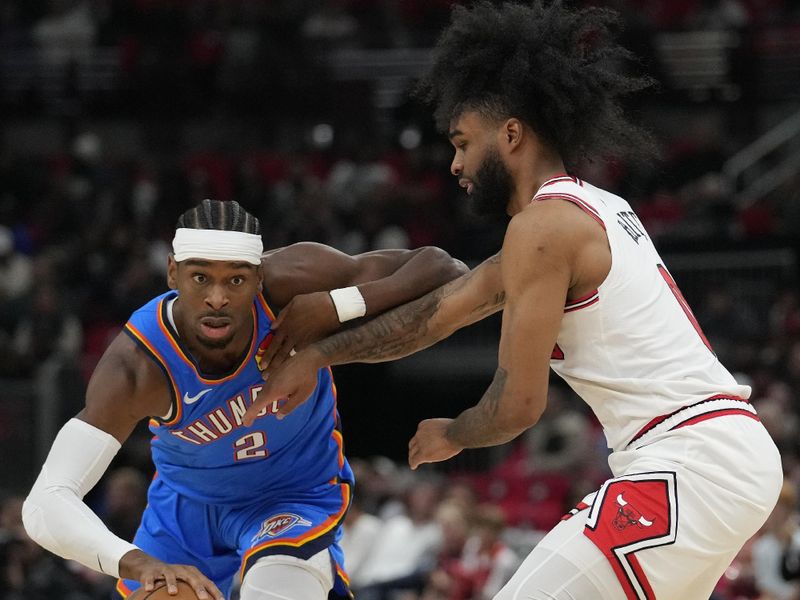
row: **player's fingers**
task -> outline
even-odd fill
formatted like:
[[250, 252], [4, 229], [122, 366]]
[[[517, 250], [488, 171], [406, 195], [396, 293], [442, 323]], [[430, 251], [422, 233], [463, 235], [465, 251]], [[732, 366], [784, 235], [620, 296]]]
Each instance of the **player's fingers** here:
[[248, 427], [252, 425], [256, 418], [259, 411], [268, 404], [268, 400], [263, 396], [264, 390], [262, 390], [258, 395], [254, 401], [253, 404], [248, 407], [245, 413], [242, 417], [243, 423]]
[[207, 600], [213, 596], [214, 600], [224, 600], [224, 598], [214, 582], [207, 578], [198, 568], [191, 565], [184, 565], [178, 568], [177, 578], [183, 580], [191, 586], [199, 600]]
[[155, 577], [151, 574], [147, 574], [144, 578], [143, 584], [146, 591], [151, 591], [154, 589], [155, 581]]
[[410, 454], [409, 457], [409, 465], [411, 469], [412, 470], [416, 470], [419, 464], [419, 463], [416, 457], [416, 454]]
[[247, 427], [251, 426], [258, 416], [258, 413], [274, 401], [279, 399], [275, 393], [271, 382], [267, 380], [251, 405], [247, 409], [242, 417], [243, 422]]
[[271, 360], [268, 366], [268, 370], [267, 374], [276, 370], [281, 367], [292, 354], [294, 350], [292, 341], [287, 341], [275, 355]]
[[190, 568], [190, 574], [186, 577], [186, 581], [192, 586], [199, 600], [207, 600], [212, 597], [216, 600], [224, 600], [223, 595], [213, 582], [206, 578], [200, 571], [195, 568]]
[[167, 590], [169, 595], [177, 595], [178, 591], [177, 582], [177, 578], [175, 574], [172, 570], [165, 570], [164, 575], [165, 582], [167, 586]]
[[260, 367], [263, 372], [272, 365], [276, 355], [279, 355], [284, 349], [286, 345], [286, 340], [287, 336], [281, 332], [273, 332], [274, 337], [269, 345], [266, 349], [262, 358]]
[[277, 419], [282, 419], [306, 401], [310, 397], [313, 387], [311, 391], [305, 390], [305, 392], [302, 387], [290, 393], [285, 396], [285, 402], [281, 404], [276, 415]]
[[275, 320], [271, 325], [272, 329], [278, 329], [283, 323], [291, 311], [290, 306], [291, 308], [291, 301], [290, 304], [280, 312]]
[[276, 415], [277, 420], [281, 420], [293, 411], [301, 402], [297, 395], [290, 395], [283, 404], [281, 404]]

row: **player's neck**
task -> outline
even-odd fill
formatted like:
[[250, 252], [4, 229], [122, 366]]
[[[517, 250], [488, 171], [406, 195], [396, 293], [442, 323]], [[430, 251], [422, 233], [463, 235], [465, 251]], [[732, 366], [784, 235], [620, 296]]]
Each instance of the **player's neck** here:
[[238, 332], [232, 341], [223, 348], [210, 348], [204, 345], [196, 338], [187, 344], [189, 350], [202, 373], [211, 376], [217, 376], [229, 373], [239, 365], [250, 345], [252, 337], [252, 327], [247, 327], [246, 331]]
[[521, 167], [514, 175], [515, 191], [509, 206], [511, 215], [516, 214], [525, 208], [544, 183], [556, 176], [565, 173], [565, 167], [560, 157], [553, 155], [547, 156], [539, 154], [523, 162]]

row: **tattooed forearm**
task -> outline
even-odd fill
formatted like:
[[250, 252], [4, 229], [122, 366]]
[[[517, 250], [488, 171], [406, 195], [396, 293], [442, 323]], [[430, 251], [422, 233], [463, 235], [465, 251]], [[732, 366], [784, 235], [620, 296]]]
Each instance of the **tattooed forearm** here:
[[[400, 306], [377, 317], [356, 328], [340, 332], [313, 345], [325, 360], [326, 364], [338, 364], [350, 362], [380, 362], [400, 358], [427, 347], [448, 336], [457, 329], [480, 319], [501, 309], [505, 298], [500, 281], [498, 254], [465, 275], [410, 303]], [[447, 309], [441, 310], [446, 301]]]
[[[479, 304], [472, 309], [473, 315], [477, 318], [484, 318], [504, 308], [506, 296], [505, 290], [500, 290], [494, 294], [491, 300], [487, 300]], [[492, 267], [499, 268], [501, 261], [501, 252], [498, 253], [486, 260], [479, 268], [490, 268]]]
[[504, 307], [506, 295], [505, 291], [500, 292], [495, 294], [493, 299], [490, 301], [484, 302], [474, 308], [472, 312], [482, 316], [480, 317], [487, 316], [496, 312]]
[[316, 343], [315, 346], [331, 364], [351, 362], [378, 362], [400, 358], [431, 345], [446, 336], [446, 332], [433, 330], [430, 326], [432, 317], [436, 314], [443, 299], [461, 288], [469, 278], [469, 274], [441, 287], [414, 301], [396, 308], [356, 328], [344, 331]]
[[436, 290], [427, 296], [393, 310], [359, 327], [344, 331], [314, 344], [333, 365], [342, 362], [360, 361], [369, 362], [399, 358], [435, 342], [436, 339], [427, 340], [429, 318], [436, 312], [441, 299], [441, 290]]
[[464, 448], [474, 448], [492, 446], [504, 443], [516, 437], [521, 432], [517, 429], [510, 431], [498, 426], [497, 418], [501, 399], [503, 395], [507, 378], [507, 371], [499, 366], [492, 382], [480, 401], [477, 405], [461, 413], [448, 427], [447, 436], [451, 441]]

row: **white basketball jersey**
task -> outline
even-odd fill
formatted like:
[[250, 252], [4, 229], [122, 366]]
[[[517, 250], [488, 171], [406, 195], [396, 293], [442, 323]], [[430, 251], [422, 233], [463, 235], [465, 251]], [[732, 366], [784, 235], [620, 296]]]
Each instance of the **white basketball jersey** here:
[[624, 199], [574, 178], [561, 175], [543, 184], [532, 201], [571, 201], [596, 220], [606, 231], [613, 262], [608, 276], [599, 288], [586, 296], [568, 302], [551, 360], [551, 366], [593, 410], [603, 427], [609, 447], [615, 450], [622, 450], [654, 423], [688, 406], [736, 400], [738, 405], [750, 396], [750, 387], [738, 384], [714, 354], [687, 304], [638, 218]]

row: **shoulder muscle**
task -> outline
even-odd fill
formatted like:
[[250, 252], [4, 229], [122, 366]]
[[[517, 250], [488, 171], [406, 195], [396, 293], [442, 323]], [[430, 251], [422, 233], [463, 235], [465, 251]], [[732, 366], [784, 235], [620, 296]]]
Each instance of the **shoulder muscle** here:
[[125, 440], [138, 422], [145, 418], [166, 413], [169, 409], [171, 397], [165, 376], [155, 363], [123, 332], [116, 337], [104, 354], [91, 377], [86, 394], [86, 406], [79, 416], [83, 420], [113, 435], [121, 442]]
[[[583, 292], [583, 288], [596, 287], [604, 280], [610, 268], [610, 253], [605, 232], [598, 223], [576, 206], [568, 202], [549, 201], [535, 203], [514, 217], [509, 225], [504, 245], [504, 273], [548, 278], [566, 274], [570, 294]], [[520, 284], [527, 277], [515, 277]]]

